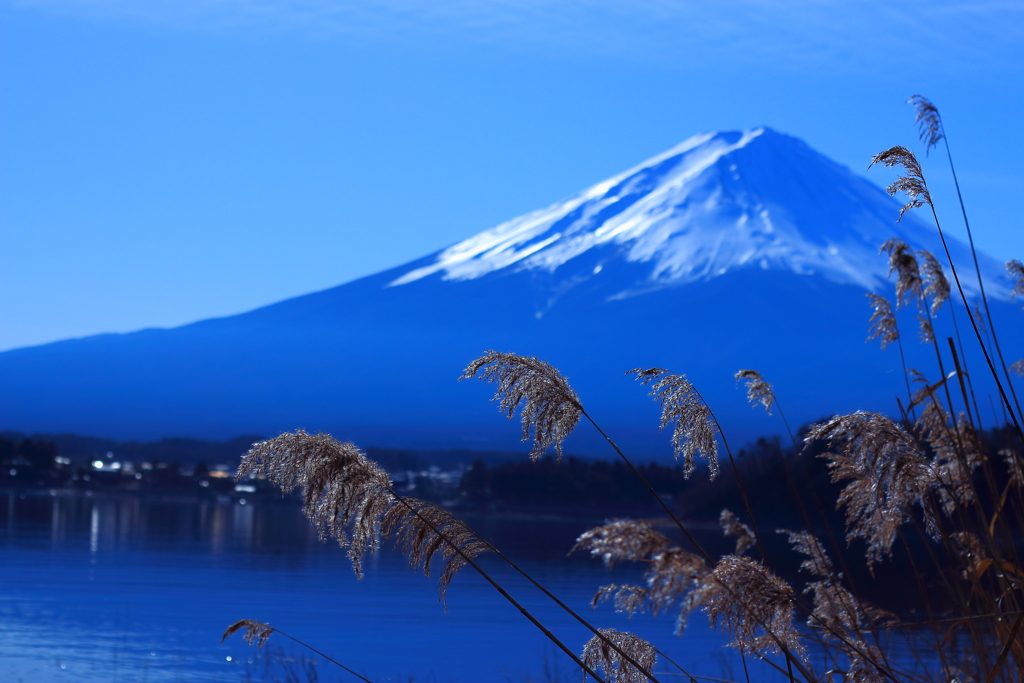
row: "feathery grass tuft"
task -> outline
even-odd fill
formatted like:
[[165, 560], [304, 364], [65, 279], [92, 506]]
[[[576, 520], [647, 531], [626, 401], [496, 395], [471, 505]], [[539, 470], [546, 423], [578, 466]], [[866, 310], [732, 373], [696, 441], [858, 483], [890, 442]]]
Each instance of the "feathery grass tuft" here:
[[753, 404], [761, 403], [765, 407], [767, 414], [772, 415], [772, 406], [776, 400], [773, 391], [772, 385], [765, 380], [759, 372], [752, 370], [740, 370], [735, 375], [736, 382], [746, 381], [747, 393], [747, 400]]
[[906, 192], [909, 201], [901, 208], [897, 223], [906, 211], [926, 205], [932, 206], [932, 200], [923, 176], [920, 165], [915, 156], [911, 151], [901, 146], [895, 146], [873, 156], [872, 161], [868, 168], [880, 163], [887, 167], [902, 166], [906, 172], [905, 176], [900, 177], [886, 188], [886, 192], [894, 197], [898, 192]]
[[889, 276], [896, 272], [897, 277], [896, 286], [896, 299], [897, 309], [909, 302], [920, 300], [922, 292], [922, 280], [917, 259], [910, 247], [904, 241], [894, 238], [886, 241], [880, 249], [880, 253], [888, 253]]
[[439, 600], [446, 604], [446, 591], [456, 573], [467, 564], [467, 558], [472, 559], [494, 548], [482, 540], [463, 523], [446, 510], [426, 501], [406, 497], [401, 504], [393, 505], [383, 516], [380, 525], [382, 535], [393, 540], [407, 556], [411, 569], [423, 571], [429, 577], [434, 558], [440, 552], [443, 566], [438, 579]]
[[635, 375], [642, 385], [651, 387], [650, 395], [659, 401], [662, 409], [660, 429], [664, 428], [670, 424], [674, 424], [672, 442], [676, 459], [682, 456], [684, 463], [684, 476], [689, 477], [695, 469], [694, 457], [700, 453], [708, 458], [711, 478], [717, 476], [719, 469], [718, 460], [717, 427], [710, 410], [693, 386], [684, 375], [677, 375], [661, 368], [642, 369], [638, 368], [625, 373]]
[[735, 514], [727, 509], [723, 509], [720, 515], [719, 522], [725, 536], [733, 536], [737, 538], [737, 543], [734, 552], [735, 555], [741, 555], [748, 549], [756, 545], [756, 541], [752, 531], [749, 526], [741, 522]]
[[819, 457], [827, 458], [833, 483], [847, 482], [838, 498], [837, 507], [846, 506], [847, 539], [862, 538], [868, 543], [867, 562], [869, 567], [891, 554], [891, 547], [900, 526], [909, 519], [909, 509], [914, 502], [921, 505], [930, 528], [934, 528], [934, 514], [926, 500], [927, 493], [936, 480], [934, 471], [912, 436], [889, 419], [876, 413], [859, 411], [852, 414], [835, 417], [812, 428], [805, 439], [805, 444], [824, 439], [831, 449], [838, 446], [840, 453], [828, 452]]
[[256, 647], [261, 648], [265, 645], [271, 634], [276, 630], [267, 624], [248, 619], [242, 619], [227, 627], [222, 637], [221, 644], [229, 637], [240, 630], [245, 629], [243, 636], [245, 642]]
[[[585, 644], [582, 658], [591, 668], [603, 670], [606, 676], [616, 683], [643, 683], [648, 680], [647, 671], [652, 671], [657, 659], [657, 650], [646, 641], [632, 634], [612, 629], [599, 629], [603, 638], [596, 635]], [[638, 669], [623, 658], [620, 652], [626, 654], [643, 667], [643, 671]], [[618, 650], [612, 648], [610, 643], [614, 643]]]
[[915, 94], [907, 102], [914, 107], [916, 114], [915, 122], [918, 126], [919, 132], [919, 139], [926, 145], [926, 153], [943, 139], [944, 135], [938, 110], [932, 102], [923, 96]]
[[921, 263], [922, 278], [925, 285], [922, 294], [931, 300], [930, 313], [935, 316], [950, 296], [951, 288], [942, 266], [933, 254], [926, 250], [922, 250], [917, 253]]
[[604, 525], [589, 530], [580, 535], [570, 553], [582, 550], [589, 551], [592, 556], [600, 558], [609, 568], [621, 561], [637, 561], [656, 553], [670, 545], [669, 539], [645, 522], [619, 519], [609, 521]]
[[880, 339], [881, 348], [884, 349], [891, 343], [899, 340], [899, 333], [895, 315], [888, 301], [877, 294], [867, 293], [873, 312], [869, 320], [870, 325], [869, 334], [866, 341]]
[[565, 377], [545, 361], [512, 353], [486, 351], [484, 355], [470, 363], [459, 378], [460, 381], [478, 376], [483, 380], [498, 385], [494, 399], [499, 402], [499, 408], [510, 420], [522, 402], [521, 416], [523, 428], [523, 442], [533, 438], [534, 446], [530, 455], [532, 461], [540, 458], [548, 447], [554, 446], [559, 460], [562, 455], [562, 441], [573, 431], [583, 412], [582, 404]]
[[325, 434], [311, 435], [300, 429], [254, 445], [242, 459], [236, 478], [248, 475], [263, 475], [286, 492], [301, 488], [304, 513], [316, 527], [322, 540], [333, 538], [348, 549], [348, 556], [358, 577], [362, 578], [362, 559], [368, 553], [375, 553], [380, 546], [376, 525], [393, 500], [390, 478], [384, 470], [351, 443], [342, 443]]
[[1024, 296], [1024, 265], [1018, 259], [1013, 259], [1006, 263], [1006, 269], [1011, 278], [1014, 280], [1014, 287], [1012, 291], [1012, 296]]

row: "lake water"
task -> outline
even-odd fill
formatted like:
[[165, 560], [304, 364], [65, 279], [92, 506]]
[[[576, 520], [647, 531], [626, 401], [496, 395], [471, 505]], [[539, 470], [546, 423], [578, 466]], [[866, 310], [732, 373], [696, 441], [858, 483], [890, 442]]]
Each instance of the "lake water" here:
[[[402, 556], [390, 551], [368, 560], [365, 579], [357, 581], [342, 549], [319, 540], [294, 503], [247, 501], [171, 502], [137, 498], [12, 494], [0, 499], [3, 564], [0, 573], [0, 681], [46, 682], [51, 681], [348, 681], [356, 679], [275, 633], [264, 651], [249, 649], [238, 634], [220, 645], [224, 627], [244, 617], [264, 621], [313, 646], [374, 681], [473, 682], [579, 681], [578, 668], [469, 567], [463, 570], [449, 589], [448, 614], [438, 602], [434, 581], [411, 572]], [[609, 582], [637, 582], [642, 570], [634, 566], [610, 572], [586, 557], [564, 558], [575, 537], [591, 523], [464, 517], [473, 528], [519, 562], [544, 585], [597, 626], [633, 631], [648, 639], [690, 672], [716, 678], [742, 678], [741, 663], [697, 617], [682, 639], [672, 636], [673, 617], [626, 619], [605, 605], [592, 612], [588, 603], [596, 588]], [[577, 653], [590, 634], [495, 558], [483, 558], [487, 570]], [[753, 664], [751, 680], [778, 679]]]

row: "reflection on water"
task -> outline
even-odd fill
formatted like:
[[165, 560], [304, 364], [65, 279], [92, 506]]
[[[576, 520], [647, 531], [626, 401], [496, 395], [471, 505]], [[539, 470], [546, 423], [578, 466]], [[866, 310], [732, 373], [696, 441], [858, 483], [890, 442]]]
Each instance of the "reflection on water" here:
[[[434, 580], [410, 573], [403, 557], [388, 552], [368, 562], [366, 578], [357, 582], [341, 548], [321, 542], [294, 502], [227, 499], [180, 501], [132, 497], [7, 494], [1, 534], [5, 561], [0, 572], [0, 680], [55, 681], [227, 681], [272, 679], [263, 656], [249, 650], [240, 639], [218, 644], [224, 627], [241, 618], [257, 618], [321, 648], [375, 681], [539, 681], [557, 665], [564, 680], [577, 680], [570, 663], [478, 576], [467, 571], [457, 577], [449, 592], [449, 614], [437, 602]], [[609, 573], [585, 557], [564, 558], [577, 535], [594, 521], [509, 520], [467, 516], [466, 522], [522, 563], [538, 579], [581, 613], [590, 614], [589, 600], [598, 585], [639, 579], [636, 567]], [[673, 637], [671, 619], [629, 621], [604, 608], [593, 616], [597, 625], [635, 631], [671, 652], [680, 664], [714, 678], [738, 669], [732, 655], [722, 648], [722, 639], [694, 620], [684, 642]], [[492, 575], [571, 646], [579, 649], [590, 635], [494, 558], [482, 559]], [[277, 641], [291, 656], [302, 657], [286, 639]], [[320, 680], [338, 680], [321, 662]]]
[[77, 535], [87, 534], [89, 552], [95, 554], [103, 550], [128, 549], [141, 542], [150, 541], [205, 545], [214, 553], [247, 551], [262, 552], [281, 552], [290, 547], [299, 548], [320, 543], [315, 533], [302, 517], [296, 505], [287, 501], [257, 504], [243, 499], [180, 501], [141, 498], [136, 496], [104, 497], [81, 495], [44, 495], [10, 492], [5, 495], [3, 525], [9, 538], [14, 535], [16, 526], [23, 532], [30, 529], [35, 537], [43, 526], [48, 527], [50, 540], [56, 549]]

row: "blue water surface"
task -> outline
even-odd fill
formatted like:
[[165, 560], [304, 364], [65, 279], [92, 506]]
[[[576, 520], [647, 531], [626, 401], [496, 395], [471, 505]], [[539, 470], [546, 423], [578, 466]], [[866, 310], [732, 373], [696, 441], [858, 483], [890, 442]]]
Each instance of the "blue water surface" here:
[[[263, 651], [251, 649], [237, 635], [220, 644], [224, 627], [244, 617], [263, 621], [311, 645], [373, 681], [501, 682], [580, 681], [580, 670], [471, 568], [462, 570], [448, 592], [448, 613], [438, 601], [435, 580], [411, 572], [403, 556], [389, 550], [367, 560], [364, 579], [356, 578], [342, 548], [320, 542], [295, 503], [250, 500], [164, 501], [153, 498], [12, 493], [0, 502], [3, 563], [0, 572], [0, 681], [123, 681], [159, 683], [174, 681], [348, 681], [357, 679], [276, 633]], [[638, 581], [643, 567], [625, 567], [611, 572], [586, 557], [565, 557], [576, 535], [595, 522], [471, 517], [466, 520], [595, 626], [632, 631], [651, 641], [691, 673], [717, 678], [742, 678], [741, 663], [700, 618], [693, 618], [683, 638], [673, 636], [674, 617], [626, 619], [605, 605], [591, 611], [590, 598], [605, 583]], [[484, 557], [481, 565], [577, 653], [591, 634], [496, 558]], [[661, 661], [658, 671], [679, 672]]]

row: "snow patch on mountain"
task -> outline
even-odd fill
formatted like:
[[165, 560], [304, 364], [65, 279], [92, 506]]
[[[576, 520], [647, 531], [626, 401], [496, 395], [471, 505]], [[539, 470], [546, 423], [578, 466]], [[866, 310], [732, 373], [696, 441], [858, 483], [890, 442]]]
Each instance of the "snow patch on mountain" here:
[[[439, 252], [431, 264], [413, 269], [392, 281], [389, 286], [405, 285], [435, 274], [448, 281], [471, 280], [502, 271], [548, 271], [565, 281], [577, 282], [610, 272], [609, 263], [616, 260], [648, 266], [638, 280], [616, 283], [615, 299], [678, 284], [707, 280], [739, 268], [785, 270], [803, 275], [818, 275], [837, 283], [878, 290], [887, 279], [887, 264], [877, 251], [884, 241], [894, 236], [943, 256], [933, 229], [911, 214], [897, 224], [898, 204], [878, 187], [812, 150], [801, 140], [763, 128], [697, 135], [667, 151], [558, 203], [509, 221]], [[987, 258], [983, 270], [999, 279], [998, 264]], [[1009, 289], [995, 282], [990, 296], [1006, 298]], [[600, 262], [596, 267], [591, 259], [579, 259], [584, 254], [596, 255]]]

